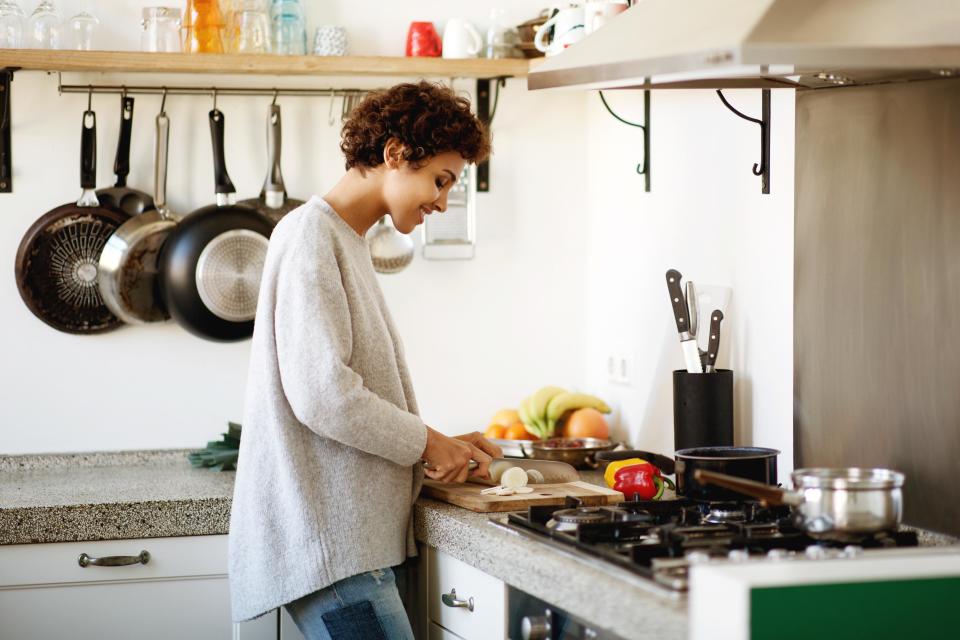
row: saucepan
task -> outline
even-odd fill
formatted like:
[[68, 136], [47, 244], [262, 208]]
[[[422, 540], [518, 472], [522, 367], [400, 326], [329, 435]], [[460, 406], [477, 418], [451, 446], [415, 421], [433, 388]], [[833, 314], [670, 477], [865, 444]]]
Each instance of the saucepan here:
[[719, 487], [702, 485], [693, 478], [697, 471], [704, 470], [726, 474], [730, 476], [752, 480], [764, 486], [775, 485], [777, 481], [777, 457], [781, 451], [772, 448], [736, 446], [712, 446], [676, 450], [675, 458], [643, 450], [607, 451], [596, 454], [597, 460], [602, 464], [624, 459], [641, 458], [651, 463], [668, 475], [675, 474], [677, 495], [695, 500], [708, 502], [725, 501], [738, 501], [751, 498], [742, 492]]
[[772, 505], [786, 504], [793, 507], [800, 527], [813, 537], [837, 539], [854, 538], [879, 532], [896, 530], [902, 519], [902, 488], [905, 477], [901, 472], [879, 468], [801, 468], [791, 474], [795, 490], [790, 491], [737, 477], [705, 470], [697, 470], [693, 476], [699, 483], [717, 485], [752, 496]]

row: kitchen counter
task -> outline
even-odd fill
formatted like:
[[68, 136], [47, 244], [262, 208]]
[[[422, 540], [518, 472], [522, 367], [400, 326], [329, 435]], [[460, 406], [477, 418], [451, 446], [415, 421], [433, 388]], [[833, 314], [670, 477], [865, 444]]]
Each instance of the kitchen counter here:
[[[0, 544], [12, 544], [220, 534], [227, 534], [235, 473], [191, 468], [186, 449], [106, 453], [0, 456]], [[625, 637], [634, 637], [641, 628], [644, 634], [664, 639], [686, 637], [686, 598], [665, 591], [624, 570], [608, 565], [599, 566], [541, 542], [534, 541], [491, 524], [491, 519], [506, 519], [503, 514], [479, 514], [422, 497], [414, 508], [416, 538], [518, 588], [590, 621], [603, 621], [608, 629]], [[956, 539], [922, 532], [922, 544], [956, 544]], [[599, 482], [599, 473], [586, 473], [584, 480]]]

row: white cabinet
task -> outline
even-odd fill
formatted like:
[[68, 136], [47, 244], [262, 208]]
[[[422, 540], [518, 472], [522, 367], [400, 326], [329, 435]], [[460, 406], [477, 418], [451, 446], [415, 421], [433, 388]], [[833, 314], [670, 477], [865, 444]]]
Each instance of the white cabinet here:
[[447, 630], [433, 622], [429, 622], [429, 631], [428, 640], [463, 640], [461, 637]]
[[[0, 617], [3, 637], [28, 639], [69, 638], [73, 640], [105, 640], [136, 637], [141, 640], [167, 640], [171, 638], [201, 638], [231, 640], [277, 640], [278, 612], [274, 611], [253, 621], [237, 625], [231, 623], [229, 588], [227, 572], [227, 535], [214, 535], [124, 540], [14, 545], [0, 545]], [[143, 550], [150, 554], [147, 562], [114, 566], [80, 565], [81, 553], [94, 558], [139, 556]]]
[[[428, 640], [459, 638], [463, 640], [506, 640], [507, 588], [503, 582], [455, 558], [432, 547], [426, 547], [426, 585], [427, 611], [430, 622]], [[438, 635], [449, 631], [453, 635]]]

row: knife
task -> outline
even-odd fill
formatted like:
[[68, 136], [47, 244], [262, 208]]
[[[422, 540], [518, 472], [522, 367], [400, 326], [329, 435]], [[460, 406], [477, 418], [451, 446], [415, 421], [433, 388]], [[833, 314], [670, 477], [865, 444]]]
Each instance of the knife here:
[[685, 285], [685, 297], [688, 310], [690, 327], [689, 327], [690, 336], [696, 339], [698, 332], [699, 310], [696, 288], [693, 281], [688, 280]]
[[[535, 460], [515, 458], [494, 458], [491, 462], [489, 468], [490, 477], [469, 476], [468, 481], [493, 486], [497, 485], [500, 477], [507, 468], [514, 467], [520, 467], [526, 471], [533, 470], [539, 471], [543, 477], [542, 483], [531, 482], [530, 484], [555, 484], [580, 481], [580, 473], [571, 465], [563, 462], [544, 460]], [[469, 464], [470, 471], [478, 467], [478, 463], [472, 459]], [[431, 469], [430, 465], [424, 462], [424, 468]]]
[[705, 370], [708, 374], [715, 371], [716, 360], [719, 349], [720, 341], [720, 329], [721, 323], [724, 317], [723, 313], [719, 309], [712, 312], [711, 318], [707, 356], [708, 360]]
[[689, 373], [703, 373], [697, 341], [690, 334], [690, 324], [686, 301], [680, 283], [683, 274], [673, 268], [665, 273], [673, 311], [682, 347], [686, 368]]

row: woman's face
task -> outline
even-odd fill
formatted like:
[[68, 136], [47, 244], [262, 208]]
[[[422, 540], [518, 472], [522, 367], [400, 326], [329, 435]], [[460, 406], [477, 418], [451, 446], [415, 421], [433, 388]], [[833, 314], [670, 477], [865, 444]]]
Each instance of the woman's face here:
[[424, 164], [414, 166], [404, 161], [389, 163], [387, 175], [384, 184], [384, 197], [394, 225], [400, 233], [408, 234], [424, 221], [425, 216], [437, 211], [444, 212], [447, 207], [447, 196], [467, 162], [457, 151], [450, 151], [433, 156]]

